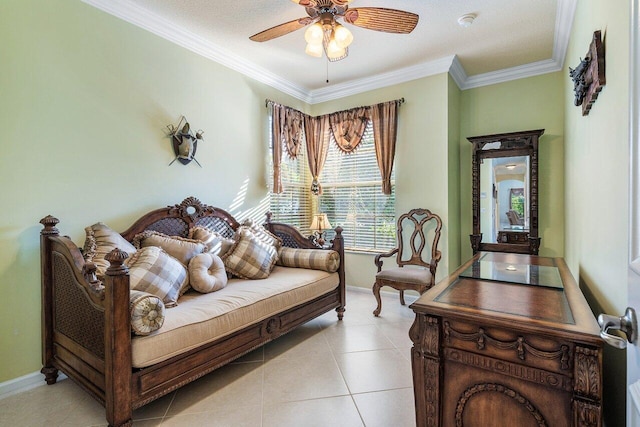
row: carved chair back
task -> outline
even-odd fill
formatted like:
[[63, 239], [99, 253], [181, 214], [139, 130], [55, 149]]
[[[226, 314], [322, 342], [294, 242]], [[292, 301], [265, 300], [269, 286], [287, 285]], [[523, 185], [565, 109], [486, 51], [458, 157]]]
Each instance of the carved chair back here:
[[[396, 257], [397, 264], [401, 267], [405, 265], [414, 265], [426, 267], [431, 267], [433, 261], [439, 261], [441, 257], [441, 252], [437, 249], [441, 233], [442, 221], [440, 217], [427, 209], [418, 208], [410, 210], [408, 213], [403, 214], [398, 218], [397, 227], [398, 251]], [[432, 234], [434, 239], [431, 242], [430, 251], [425, 251], [428, 236]], [[424, 259], [430, 255], [431, 259]], [[408, 259], [405, 255], [409, 255]]]

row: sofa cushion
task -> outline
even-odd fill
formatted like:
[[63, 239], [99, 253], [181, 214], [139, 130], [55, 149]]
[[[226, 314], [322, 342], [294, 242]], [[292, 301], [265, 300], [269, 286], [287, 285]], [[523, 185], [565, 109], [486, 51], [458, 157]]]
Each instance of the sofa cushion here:
[[141, 249], [131, 256], [125, 261], [125, 265], [129, 268], [130, 278], [130, 288], [146, 292], [157, 296], [161, 298], [167, 308], [177, 305], [178, 297], [188, 289], [188, 279], [187, 268], [177, 260], [169, 255], [161, 248], [154, 246], [149, 246]]
[[244, 328], [254, 323], [271, 317], [296, 306], [312, 300], [337, 288], [339, 281], [338, 273], [330, 273], [323, 271], [276, 266], [269, 277], [258, 284], [254, 281], [238, 279], [231, 279], [225, 288], [215, 292], [203, 294], [191, 290], [182, 296], [177, 307], [167, 310], [163, 327], [147, 336], [135, 336], [132, 340], [132, 361], [134, 367], [139, 368], [152, 365], [221, 338]]
[[144, 336], [160, 328], [163, 324], [165, 307], [161, 298], [145, 292], [136, 290], [130, 290], [130, 306], [131, 328], [134, 334]]
[[217, 232], [204, 227], [197, 226], [191, 229], [189, 233], [189, 238], [203, 242], [207, 247], [206, 252], [208, 252], [221, 257], [233, 246], [234, 240], [225, 237]]
[[220, 290], [226, 286], [228, 279], [224, 264], [219, 256], [209, 253], [201, 253], [192, 258], [188, 266], [190, 284], [192, 288], [201, 293], [206, 293]]
[[246, 227], [239, 227], [235, 235], [235, 242], [233, 247], [222, 257], [226, 270], [230, 273], [240, 278], [249, 279], [263, 279], [268, 277], [277, 259], [277, 252], [275, 252], [274, 247], [260, 240]]
[[335, 251], [331, 250], [313, 249], [309, 249], [282, 247], [279, 252], [277, 264], [287, 267], [306, 268], [334, 272], [338, 269], [340, 261], [339, 254]]
[[84, 242], [83, 255], [86, 262], [93, 262], [96, 266], [96, 274], [101, 280], [110, 264], [105, 260], [105, 256], [113, 249], [118, 248], [130, 255], [136, 252], [136, 248], [119, 234], [101, 221], [85, 228], [86, 237]]
[[198, 240], [184, 238], [177, 236], [171, 236], [155, 231], [147, 230], [135, 236], [132, 243], [136, 249], [140, 249], [144, 247], [153, 246], [161, 247], [167, 253], [185, 265], [188, 265], [190, 260], [196, 255], [205, 251], [207, 247], [204, 243]]

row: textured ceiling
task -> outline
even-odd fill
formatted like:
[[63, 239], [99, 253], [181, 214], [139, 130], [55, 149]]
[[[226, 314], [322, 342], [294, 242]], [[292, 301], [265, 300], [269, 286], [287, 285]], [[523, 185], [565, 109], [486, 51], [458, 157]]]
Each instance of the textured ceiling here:
[[[341, 85], [378, 75], [418, 66], [456, 55], [467, 76], [473, 76], [552, 59], [554, 52], [554, 40], [559, 3], [573, 0], [354, 0], [349, 7], [382, 7], [400, 9], [418, 14], [420, 18], [415, 30], [409, 35], [382, 33], [347, 24], [355, 37], [347, 58], [334, 63], [328, 63], [325, 58], [314, 58], [305, 54], [304, 29], [262, 43], [250, 41], [249, 36], [278, 24], [307, 16], [303, 7], [289, 0], [243, 0], [223, 1], [201, 0], [128, 0], [128, 4], [145, 11], [146, 17], [158, 18], [191, 34], [201, 42], [216, 46], [231, 57], [236, 56], [260, 70], [264, 70], [305, 91], [317, 91], [332, 85]], [[458, 26], [457, 17], [471, 12], [477, 16], [473, 24], [466, 28]], [[84, 0], [89, 3], [100, 3], [100, 0]]]

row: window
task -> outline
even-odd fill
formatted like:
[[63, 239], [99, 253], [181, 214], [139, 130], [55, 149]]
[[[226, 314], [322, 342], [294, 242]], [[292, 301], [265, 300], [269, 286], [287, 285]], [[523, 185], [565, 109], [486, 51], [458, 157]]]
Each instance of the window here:
[[283, 154], [281, 165], [281, 179], [284, 190], [281, 194], [272, 194], [273, 184], [273, 158], [271, 154], [271, 148], [269, 155], [269, 208], [272, 213], [272, 220], [276, 222], [280, 222], [297, 227], [304, 235], [310, 234], [309, 227], [312, 216], [311, 195], [309, 190], [311, 185], [311, 178], [308, 170], [307, 161], [303, 147], [301, 147], [300, 153], [296, 159], [291, 159], [285, 154]]
[[[348, 155], [341, 152], [332, 138], [326, 162], [320, 177], [323, 194], [316, 198], [310, 194], [311, 177], [307, 163], [305, 148], [301, 149], [297, 159], [289, 159], [283, 154], [281, 169], [281, 176], [284, 192], [280, 194], [269, 193], [270, 210], [273, 214], [273, 220], [295, 226], [305, 235], [310, 234], [309, 227], [313, 213], [317, 211], [326, 213], [332, 226], [341, 226], [344, 230], [345, 249], [357, 251], [386, 251], [396, 246], [395, 193], [395, 171], [392, 176], [392, 194], [388, 196], [382, 193], [380, 173], [377, 164], [371, 122], [366, 128], [364, 137], [356, 152]], [[272, 189], [272, 156], [269, 156], [270, 190]], [[328, 241], [336, 234], [330, 229], [324, 238]]]
[[[324, 192], [319, 198], [319, 211], [327, 213], [329, 220], [334, 227], [340, 225], [344, 230], [345, 248], [350, 250], [367, 251], [376, 251], [392, 249], [396, 244], [395, 197], [395, 171], [392, 176], [392, 194], [387, 196], [382, 193], [380, 172], [377, 163], [371, 122], [369, 123], [359, 147], [353, 154], [343, 154], [332, 140], [329, 151], [320, 179]], [[333, 231], [327, 237], [333, 238]]]

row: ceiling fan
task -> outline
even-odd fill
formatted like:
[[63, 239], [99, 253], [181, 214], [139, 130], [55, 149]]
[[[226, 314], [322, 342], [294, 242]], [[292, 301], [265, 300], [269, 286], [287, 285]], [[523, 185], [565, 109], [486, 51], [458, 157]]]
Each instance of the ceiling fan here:
[[305, 52], [312, 56], [321, 57], [323, 49], [329, 61], [337, 61], [345, 58], [348, 54], [348, 46], [353, 40], [353, 36], [349, 30], [336, 21], [340, 19], [347, 23], [363, 28], [384, 32], [402, 34], [407, 34], [413, 31], [418, 22], [419, 16], [410, 12], [394, 9], [373, 7], [351, 8], [347, 5], [353, 0], [291, 0], [294, 2], [304, 6], [308, 16], [278, 25], [258, 33], [249, 38], [254, 41], [264, 42], [284, 35], [304, 27], [309, 26], [305, 33], [305, 38], [308, 44]]

